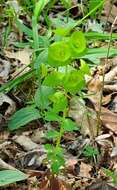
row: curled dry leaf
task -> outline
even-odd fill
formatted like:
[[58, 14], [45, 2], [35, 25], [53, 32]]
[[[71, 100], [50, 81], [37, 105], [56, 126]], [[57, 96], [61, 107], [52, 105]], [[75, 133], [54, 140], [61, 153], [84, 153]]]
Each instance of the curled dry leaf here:
[[109, 92], [117, 92], [117, 84], [113, 84], [115, 85], [104, 85], [104, 91]]
[[80, 167], [80, 171], [79, 176], [89, 178], [91, 178], [91, 174], [90, 173], [92, 169], [92, 166], [83, 162], [81, 162]]
[[110, 110], [113, 112], [117, 113], [117, 92], [116, 95], [112, 100], [110, 106]]
[[113, 147], [112, 151], [110, 156], [112, 157], [116, 157], [117, 155], [117, 147]]
[[0, 80], [4, 82], [5, 81], [9, 78], [10, 68], [10, 62], [6, 60], [0, 58]]
[[108, 83], [112, 81], [117, 75], [117, 66], [115, 67], [111, 70], [110, 69], [110, 73], [109, 71], [106, 75], [105, 73], [105, 78], [104, 79], [105, 83]]
[[20, 67], [19, 67], [18, 63], [15, 63], [13, 64], [17, 66], [17, 70], [12, 74], [12, 78], [14, 78], [18, 75], [21, 75], [26, 72], [29, 71], [30, 68], [27, 66], [30, 64], [31, 60], [32, 50], [27, 48], [24, 49], [16, 52], [12, 52], [5, 50], [6, 57], [15, 59], [20, 61], [21, 62]]
[[97, 123], [97, 117], [96, 112], [92, 109], [86, 107], [84, 102], [82, 102], [84, 101], [78, 98], [79, 97], [75, 97], [71, 99], [70, 104], [69, 116], [73, 118], [76, 122], [76, 123], [81, 129], [80, 131], [82, 135], [87, 136], [85, 135], [89, 135], [92, 138], [97, 135], [97, 127], [96, 129]]
[[8, 103], [9, 105], [9, 106], [5, 112], [5, 116], [8, 116], [14, 113], [16, 109], [16, 105], [14, 101], [6, 95], [2, 93], [0, 93], [0, 106], [4, 105], [2, 104], [4, 103]]
[[23, 135], [19, 135], [21, 136], [14, 136], [13, 139], [14, 141], [24, 148], [24, 150], [28, 151], [38, 148], [38, 145], [31, 140], [30, 138]]
[[95, 141], [99, 144], [104, 147], [108, 147], [106, 146], [111, 147], [112, 147], [112, 143], [109, 138], [113, 135], [111, 134], [105, 134], [101, 135], [95, 138]]
[[15, 170], [16, 170], [14, 167], [8, 164], [0, 158], [0, 169]]
[[4, 51], [4, 52], [6, 56], [6, 57], [15, 59], [21, 61], [21, 62], [23, 65], [27, 65], [30, 64], [30, 58], [32, 54], [32, 50], [27, 48], [24, 49], [16, 52], [11, 52], [7, 50]]
[[103, 126], [107, 128], [113, 132], [113, 133], [117, 134], [117, 114], [112, 112], [112, 111], [109, 110], [109, 109], [102, 107], [101, 112], [101, 119]]
[[87, 190], [117, 190], [117, 189], [116, 185], [115, 187], [114, 184], [108, 182], [100, 179], [101, 180], [98, 180], [94, 183], [90, 185], [90, 186], [85, 189]]

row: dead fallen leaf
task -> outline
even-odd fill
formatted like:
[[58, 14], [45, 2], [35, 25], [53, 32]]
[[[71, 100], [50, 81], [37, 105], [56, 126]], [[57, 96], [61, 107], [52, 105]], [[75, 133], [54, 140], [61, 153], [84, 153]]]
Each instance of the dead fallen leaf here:
[[0, 158], [0, 169], [5, 169], [12, 170], [16, 170], [14, 167], [8, 164]]
[[95, 139], [95, 141], [103, 147], [108, 147], [106, 146], [111, 147], [114, 146], [112, 144], [112, 140], [111, 142], [110, 137], [113, 135], [111, 134], [102, 134], [104, 135], [97, 136]]
[[0, 79], [4, 82], [5, 80], [6, 82], [9, 77], [10, 69], [10, 62], [4, 59], [1, 59], [0, 57]]
[[102, 182], [102, 180], [98, 180], [98, 181], [94, 183], [85, 189], [88, 190], [117, 190], [117, 189], [116, 185], [115, 187], [114, 184], [108, 183], [108, 182], [103, 180]]
[[115, 84], [111, 85], [104, 85], [104, 91], [107, 92], [117, 92], [117, 85]]
[[117, 134], [117, 114], [115, 113], [114, 113], [108, 109], [103, 107], [102, 106], [101, 113], [101, 118], [100, 116], [103, 126], [105, 127], [112, 131], [113, 133]]
[[105, 83], [111, 82], [115, 77], [116, 75], [117, 77], [117, 66], [113, 68], [106, 74], [105, 73], [105, 78], [104, 79]]
[[113, 112], [117, 113], [117, 93], [114, 98], [112, 100], [110, 106], [110, 110]]
[[9, 97], [6, 95], [2, 93], [0, 93], [0, 106], [4, 105], [2, 104], [4, 103], [8, 103], [9, 105], [9, 106], [5, 112], [5, 116], [8, 116], [14, 113], [16, 109], [16, 105], [14, 101]]
[[4, 51], [4, 52], [6, 56], [6, 57], [15, 59], [21, 61], [22, 64], [26, 66], [26, 65], [30, 64], [30, 58], [32, 54], [32, 50], [27, 48], [24, 49], [16, 52], [11, 52], [7, 50]]
[[39, 145], [33, 142], [30, 138], [23, 135], [19, 135], [21, 136], [14, 136], [13, 139], [14, 141], [24, 148], [24, 150], [29, 151], [35, 149], [39, 147]]
[[69, 116], [75, 120], [77, 125], [82, 129], [80, 131], [83, 136], [89, 135], [92, 138], [97, 135], [97, 127], [96, 129], [97, 123], [97, 116], [95, 111], [94, 110], [87, 107], [85, 105], [84, 101], [77, 97], [75, 97], [71, 99], [70, 104]]
[[79, 176], [86, 177], [87, 178], [91, 178], [91, 174], [90, 173], [92, 169], [92, 166], [83, 162], [81, 162], [80, 167], [80, 171]]
[[117, 147], [113, 147], [112, 151], [110, 156], [112, 157], [116, 157], [117, 155]]

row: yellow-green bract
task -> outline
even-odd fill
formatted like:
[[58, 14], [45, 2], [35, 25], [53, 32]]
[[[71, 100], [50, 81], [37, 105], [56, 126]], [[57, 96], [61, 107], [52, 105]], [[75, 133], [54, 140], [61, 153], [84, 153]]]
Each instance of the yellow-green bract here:
[[84, 52], [86, 49], [86, 40], [83, 33], [81, 31], [77, 31], [73, 33], [72, 34], [70, 38], [70, 45], [73, 57], [74, 56], [80, 56], [83, 52], [84, 54]]
[[55, 42], [49, 47], [48, 56], [48, 61], [49, 65], [56, 67], [60, 66], [64, 66], [69, 64], [69, 60], [71, 56], [71, 53], [69, 45], [65, 42], [63, 41], [59, 41], [61, 42]]

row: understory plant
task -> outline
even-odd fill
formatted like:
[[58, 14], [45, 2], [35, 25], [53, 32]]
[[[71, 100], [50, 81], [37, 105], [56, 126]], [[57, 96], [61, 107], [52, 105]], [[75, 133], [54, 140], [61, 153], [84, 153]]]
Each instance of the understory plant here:
[[[38, 36], [38, 18], [45, 5], [50, 1], [46, 0], [43, 5], [43, 1], [39, 1], [34, 11], [34, 15], [32, 17], [32, 30], [28, 28], [24, 25], [17, 19], [16, 23], [18, 27], [22, 27], [23, 32], [28, 35], [31, 39], [28, 44], [34, 49], [34, 53], [33, 66], [36, 70], [37, 84], [38, 87], [36, 91], [32, 105], [23, 108], [15, 113], [11, 118], [9, 122], [8, 126], [10, 130], [15, 130], [31, 121], [42, 118], [44, 122], [56, 123], [56, 127], [48, 131], [46, 135], [47, 139], [52, 142], [45, 145], [45, 149], [47, 150], [47, 156], [52, 172], [56, 175], [60, 170], [61, 166], [64, 166], [65, 162], [64, 155], [64, 151], [61, 145], [61, 140], [65, 132], [71, 132], [79, 130], [76, 124], [69, 116], [69, 103], [71, 98], [75, 96], [83, 96], [83, 91], [86, 85], [85, 82], [85, 76], [90, 74], [90, 70], [88, 64], [81, 58], [87, 54], [87, 45], [85, 37], [83, 32], [79, 31], [71, 30], [71, 28], [64, 29], [64, 28], [55, 29], [54, 34], [50, 39]], [[75, 24], [72, 29], [77, 25]], [[41, 46], [40, 41], [43, 45]]]
[[57, 122], [57, 129], [50, 130], [47, 134], [47, 138], [53, 140], [53, 144], [46, 144], [45, 147], [47, 151], [48, 159], [50, 163], [52, 172], [57, 174], [60, 168], [60, 167], [64, 165], [64, 155], [63, 157], [64, 152], [60, 144], [63, 136], [65, 132], [73, 132], [74, 130], [78, 130], [78, 128], [73, 120], [68, 116], [69, 108], [69, 100], [74, 96], [80, 94], [85, 87], [85, 75], [90, 73], [88, 65], [86, 64], [84, 60], [80, 59], [80, 66], [75, 68], [74, 65], [77, 59], [79, 59], [81, 55], [85, 54], [86, 50], [86, 41], [84, 36], [81, 31], [73, 31], [70, 35], [66, 36], [61, 36], [61, 40], [53, 42], [48, 49], [48, 56], [47, 63], [40, 66], [40, 71], [39, 86], [35, 94], [34, 100], [34, 104], [28, 107], [22, 109], [15, 113], [12, 117], [9, 123], [9, 129], [13, 130], [22, 126], [23, 126], [30, 121], [35, 119], [42, 118], [47, 122]]

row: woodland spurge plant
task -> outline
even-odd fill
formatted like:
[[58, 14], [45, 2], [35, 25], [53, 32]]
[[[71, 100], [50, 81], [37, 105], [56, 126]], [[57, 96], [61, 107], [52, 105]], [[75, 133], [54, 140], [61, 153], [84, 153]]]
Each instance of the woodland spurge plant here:
[[[64, 157], [64, 151], [61, 145], [61, 140], [65, 132], [71, 132], [75, 130], [79, 130], [75, 123], [69, 116], [69, 102], [72, 97], [78, 95], [79, 97], [82, 93], [82, 91], [85, 87], [85, 75], [89, 74], [89, 66], [80, 58], [87, 53], [86, 40], [83, 33], [80, 31], [73, 31], [73, 29], [98, 8], [102, 5], [104, 1], [98, 5], [80, 21], [76, 22], [72, 27], [68, 28], [58, 28], [54, 30], [54, 36], [51, 36], [50, 39], [42, 37], [38, 35], [38, 20], [40, 16], [41, 12], [44, 8], [49, 2], [49, 0], [43, 0], [37, 2], [32, 19], [32, 30], [24, 25], [17, 19], [16, 24], [28, 37], [30, 47], [34, 49], [34, 69], [38, 72], [36, 72], [37, 79], [38, 87], [36, 91], [32, 105], [25, 107], [18, 111], [12, 116], [8, 125], [9, 129], [12, 130], [18, 129], [20, 127], [25, 125], [29, 122], [37, 119], [42, 118], [44, 122], [56, 122], [57, 126], [56, 129], [51, 130], [47, 132], [46, 138], [50, 140], [51, 139], [52, 144], [46, 144], [45, 148], [47, 151], [47, 157], [51, 167], [51, 171], [57, 174], [59, 171], [61, 166], [64, 166], [65, 162]], [[62, 1], [63, 4], [67, 6], [69, 1]], [[77, 59], [79, 60], [80, 66], [77, 65]], [[40, 51], [40, 47], [46, 50]], [[49, 41], [45, 43], [46, 39]], [[41, 40], [42, 44], [39, 44]]]
[[[81, 55], [85, 54], [86, 50], [86, 41], [84, 36], [81, 31], [75, 31], [70, 35], [66, 37], [61, 37], [61, 40], [53, 42], [48, 49], [48, 57], [47, 64], [42, 64], [40, 67], [40, 72], [41, 84], [37, 90], [35, 96], [34, 101], [35, 99], [35, 104], [30, 107], [24, 108], [14, 114], [9, 123], [9, 128], [12, 130], [17, 128], [25, 124], [30, 121], [42, 117], [44, 121], [51, 122], [57, 122], [58, 126], [56, 130], [50, 130], [47, 134], [47, 138], [53, 140], [53, 144], [46, 144], [45, 147], [47, 151], [48, 159], [51, 165], [51, 169], [53, 173], [58, 173], [60, 167], [64, 165], [64, 158], [63, 154], [64, 152], [60, 144], [61, 143], [61, 139], [65, 132], [71, 132], [78, 129], [74, 121], [73, 121], [68, 117], [69, 105], [69, 100], [74, 96], [82, 91], [85, 87], [85, 75], [89, 73], [89, 68], [87, 64], [80, 58], [80, 68], [73, 68], [76, 59], [79, 59]], [[23, 122], [17, 123], [21, 114], [23, 117]]]

